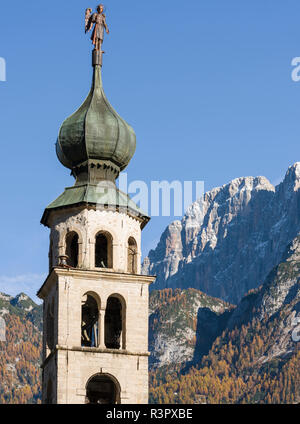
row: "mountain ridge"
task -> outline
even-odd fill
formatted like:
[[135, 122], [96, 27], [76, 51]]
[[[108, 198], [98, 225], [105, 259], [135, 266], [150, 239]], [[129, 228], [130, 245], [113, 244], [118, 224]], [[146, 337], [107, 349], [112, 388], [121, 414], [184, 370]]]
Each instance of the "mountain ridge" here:
[[156, 249], [150, 251], [143, 265], [143, 273], [157, 275], [157, 279], [151, 289], [178, 288], [194, 288], [231, 303], [237, 304], [245, 293], [261, 284], [274, 266], [279, 263], [287, 245], [300, 232], [300, 161], [289, 168], [283, 181], [275, 187], [264, 177], [248, 177], [236, 178], [229, 183], [208, 192], [190, 206], [182, 220], [171, 223], [163, 233]]

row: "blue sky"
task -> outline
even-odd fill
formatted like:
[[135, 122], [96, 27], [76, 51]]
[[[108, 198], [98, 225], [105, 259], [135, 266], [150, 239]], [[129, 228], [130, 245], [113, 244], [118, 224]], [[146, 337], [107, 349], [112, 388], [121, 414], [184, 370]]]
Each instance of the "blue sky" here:
[[[186, 2], [171, 0], [145, 2], [138, 0], [119, 1], [111, 0], [106, 2], [107, 18], [111, 33], [106, 39], [103, 78], [106, 95], [116, 110], [135, 128], [138, 144], [137, 151], [127, 171], [129, 180], [169, 180], [204, 180], [206, 190], [225, 184], [235, 177], [264, 175], [274, 183], [279, 183], [290, 165], [299, 160], [300, 116], [300, 84], [291, 80], [291, 60], [300, 54], [299, 0], [276, 1], [272, 0], [190, 0]], [[39, 224], [44, 208], [73, 182], [68, 171], [57, 160], [54, 147], [60, 123], [80, 105], [89, 91], [91, 80], [90, 41], [83, 31], [84, 11], [87, 6], [95, 7], [98, 3], [75, 0], [71, 2], [16, 1], [1, 3], [0, 26], [0, 56], [7, 62], [7, 82], [0, 82], [1, 198], [1, 224], [0, 291], [15, 294], [22, 290], [30, 294], [36, 291], [47, 272], [49, 231]], [[143, 234], [144, 254], [153, 246], [172, 218], [153, 218]]]

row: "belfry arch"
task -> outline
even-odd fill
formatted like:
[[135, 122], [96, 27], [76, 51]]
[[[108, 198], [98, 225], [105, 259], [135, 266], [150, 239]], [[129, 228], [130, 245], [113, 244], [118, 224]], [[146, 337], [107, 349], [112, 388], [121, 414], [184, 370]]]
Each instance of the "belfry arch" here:
[[100, 340], [100, 327], [99, 318], [100, 300], [98, 296], [94, 293], [88, 293], [83, 296], [82, 300], [81, 311], [81, 347], [98, 347]]
[[114, 350], [126, 349], [126, 305], [125, 301], [121, 295], [113, 294], [108, 298], [106, 307], [105, 318], [105, 345], [107, 349], [116, 349]]

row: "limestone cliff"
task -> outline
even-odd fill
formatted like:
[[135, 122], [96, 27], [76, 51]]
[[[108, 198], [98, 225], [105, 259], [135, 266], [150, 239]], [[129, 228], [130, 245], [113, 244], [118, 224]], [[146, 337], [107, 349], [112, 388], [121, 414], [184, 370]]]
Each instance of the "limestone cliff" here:
[[178, 289], [167, 289], [159, 291], [153, 291], [150, 296], [149, 342], [149, 349], [151, 353], [149, 363], [150, 369], [161, 367], [165, 365], [176, 364], [195, 363], [205, 354], [207, 354], [216, 337], [220, 335], [225, 328], [227, 321], [231, 314], [232, 306], [218, 299], [212, 298], [197, 290], [193, 289], [182, 290]]
[[280, 261], [287, 246], [300, 231], [300, 162], [289, 168], [283, 182], [275, 188], [265, 177], [246, 177], [235, 179], [228, 184], [210, 191], [190, 206], [182, 220], [173, 222], [164, 232], [156, 249], [151, 251], [144, 262], [143, 272], [158, 276], [152, 289], [177, 288], [194, 288], [229, 302], [237, 304], [248, 291], [259, 286], [270, 272]]

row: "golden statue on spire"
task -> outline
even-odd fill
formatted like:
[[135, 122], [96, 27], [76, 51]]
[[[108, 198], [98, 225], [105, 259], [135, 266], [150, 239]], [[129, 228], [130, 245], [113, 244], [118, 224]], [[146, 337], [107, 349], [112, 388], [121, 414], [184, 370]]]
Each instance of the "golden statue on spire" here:
[[86, 9], [85, 16], [85, 33], [89, 32], [94, 26], [93, 32], [91, 38], [94, 48], [95, 52], [100, 52], [100, 57], [102, 57], [102, 53], [104, 53], [102, 50], [102, 46], [104, 38], [104, 28], [107, 34], [109, 34], [109, 30], [106, 21], [106, 16], [104, 13], [104, 5], [100, 4], [97, 8], [97, 12], [92, 14], [92, 9], [90, 8]]

